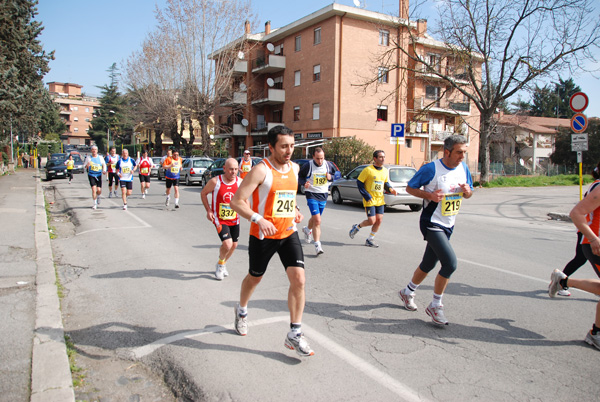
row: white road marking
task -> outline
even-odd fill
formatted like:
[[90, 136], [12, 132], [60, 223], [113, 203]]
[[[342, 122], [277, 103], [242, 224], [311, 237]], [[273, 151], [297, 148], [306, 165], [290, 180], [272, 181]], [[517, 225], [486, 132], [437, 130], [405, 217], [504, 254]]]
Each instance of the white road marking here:
[[[303, 324], [303, 327], [308, 331], [311, 341], [313, 340], [353, 367], [401, 398], [406, 401], [426, 401], [426, 399], [422, 398], [413, 390], [397, 380], [351, 352], [331, 340], [308, 325]], [[233, 324], [220, 325], [199, 330], [189, 331], [174, 335], [131, 350], [132, 357], [139, 359], [155, 351], [161, 347], [181, 340], [194, 338], [209, 334], [227, 331], [234, 331]], [[290, 316], [278, 316], [249, 322], [249, 326], [252, 327], [280, 322], [287, 322]]]
[[308, 329], [310, 339], [315, 341], [359, 371], [363, 373], [401, 398], [406, 401], [425, 401], [426, 399], [422, 398], [413, 390], [389, 375], [354, 354], [307, 325], [302, 323], [304, 328]]
[[[132, 353], [135, 358], [139, 359], [153, 352], [163, 346], [185, 339], [193, 338], [209, 334], [234, 330], [233, 324], [227, 325], [220, 325], [199, 330], [189, 331], [180, 333], [166, 338], [160, 339], [147, 345], [133, 349]], [[272, 317], [249, 322], [249, 327], [253, 327], [262, 325], [275, 323], [289, 320], [289, 316], [280, 316], [278, 317]]]
[[[550, 283], [550, 279], [546, 279], [546, 280], [531, 276], [522, 274], [515, 272], [496, 267], [467, 260], [461, 258], [457, 258], [457, 260], [466, 263], [471, 264], [499, 272], [527, 279], [534, 281], [543, 283], [547, 285]], [[574, 288], [569, 288], [584, 293], [593, 294], [579, 289]]]
[[[153, 226], [148, 223], [134, 214], [130, 210], [126, 210], [127, 215], [133, 218], [139, 222], [142, 226], [117, 227], [113, 228], [102, 228], [92, 229], [80, 232], [76, 234], [77, 236], [93, 232], [111, 230], [135, 229], [151, 228]], [[118, 205], [109, 199], [103, 199], [100, 203], [109, 203], [118, 208]]]

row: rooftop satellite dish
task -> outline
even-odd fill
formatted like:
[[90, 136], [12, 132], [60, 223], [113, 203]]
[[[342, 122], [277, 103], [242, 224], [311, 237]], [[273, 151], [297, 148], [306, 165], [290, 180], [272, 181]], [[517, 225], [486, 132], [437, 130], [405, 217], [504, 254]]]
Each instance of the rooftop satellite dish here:
[[360, 0], [353, 0], [353, 3], [355, 7], [360, 7], [361, 5]]
[[241, 122], [242, 126], [247, 127], [249, 124], [248, 120], [246, 119], [242, 119]]
[[273, 44], [272, 43], [268, 43], [266, 46], [267, 48], [270, 52], [274, 51], [274, 47], [275, 48]]
[[273, 87], [274, 85], [274, 80], [272, 78], [268, 78], [267, 80], [267, 84], [269, 87]]
[[237, 59], [243, 60], [245, 56], [244, 57], [244, 52], [240, 51], [239, 50], [237, 57], [239, 58]]
[[246, 91], [247, 89], [247, 87], [245, 83], [240, 83], [240, 86], [239, 87], [241, 91]]

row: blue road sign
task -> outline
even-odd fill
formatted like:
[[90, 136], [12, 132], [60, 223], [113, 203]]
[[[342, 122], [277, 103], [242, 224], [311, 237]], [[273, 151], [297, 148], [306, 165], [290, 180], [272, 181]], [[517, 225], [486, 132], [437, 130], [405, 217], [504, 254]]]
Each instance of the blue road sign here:
[[586, 130], [588, 123], [587, 118], [584, 114], [580, 113], [577, 113], [572, 117], [571, 122], [571, 127], [574, 132], [579, 133], [580, 133]]
[[391, 137], [404, 137], [405, 125], [406, 124], [392, 124], [391, 127]]

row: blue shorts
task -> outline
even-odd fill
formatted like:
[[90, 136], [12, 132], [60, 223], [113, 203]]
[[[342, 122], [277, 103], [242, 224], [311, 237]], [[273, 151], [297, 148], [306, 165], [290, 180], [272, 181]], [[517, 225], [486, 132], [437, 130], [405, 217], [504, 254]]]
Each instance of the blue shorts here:
[[326, 201], [320, 201], [313, 199], [307, 198], [307, 204], [311, 213], [311, 215], [318, 215], [322, 214], [324, 210], [326, 205]]
[[380, 206], [371, 206], [365, 207], [366, 213], [368, 217], [374, 216], [377, 215], [383, 215], [384, 213], [385, 204]]

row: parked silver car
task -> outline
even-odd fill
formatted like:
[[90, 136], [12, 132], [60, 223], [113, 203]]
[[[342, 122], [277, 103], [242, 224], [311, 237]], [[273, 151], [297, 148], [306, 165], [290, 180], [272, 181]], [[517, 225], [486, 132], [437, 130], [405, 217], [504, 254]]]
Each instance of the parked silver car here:
[[204, 171], [213, 163], [212, 159], [204, 157], [191, 157], [186, 159], [183, 163], [180, 173], [180, 181], [183, 181], [188, 187], [194, 183], [202, 183], [202, 179]]
[[161, 164], [162, 157], [151, 157], [152, 160], [154, 165], [155, 166], [151, 168], [150, 175], [152, 177], [157, 177], [158, 175], [158, 170]]
[[[403, 205], [409, 206], [412, 211], [418, 211], [422, 209], [422, 199], [412, 196], [406, 192], [406, 188], [408, 181], [417, 173], [416, 169], [410, 167], [395, 165], [385, 165], [389, 170], [389, 181], [391, 186], [397, 191], [398, 195], [394, 195], [389, 193], [384, 193], [385, 202], [386, 206]], [[363, 169], [370, 165], [361, 165], [351, 171], [340, 179], [334, 181], [331, 186], [332, 201], [336, 204], [340, 204], [345, 200], [357, 202], [362, 202], [363, 198], [358, 189], [356, 181]]]

